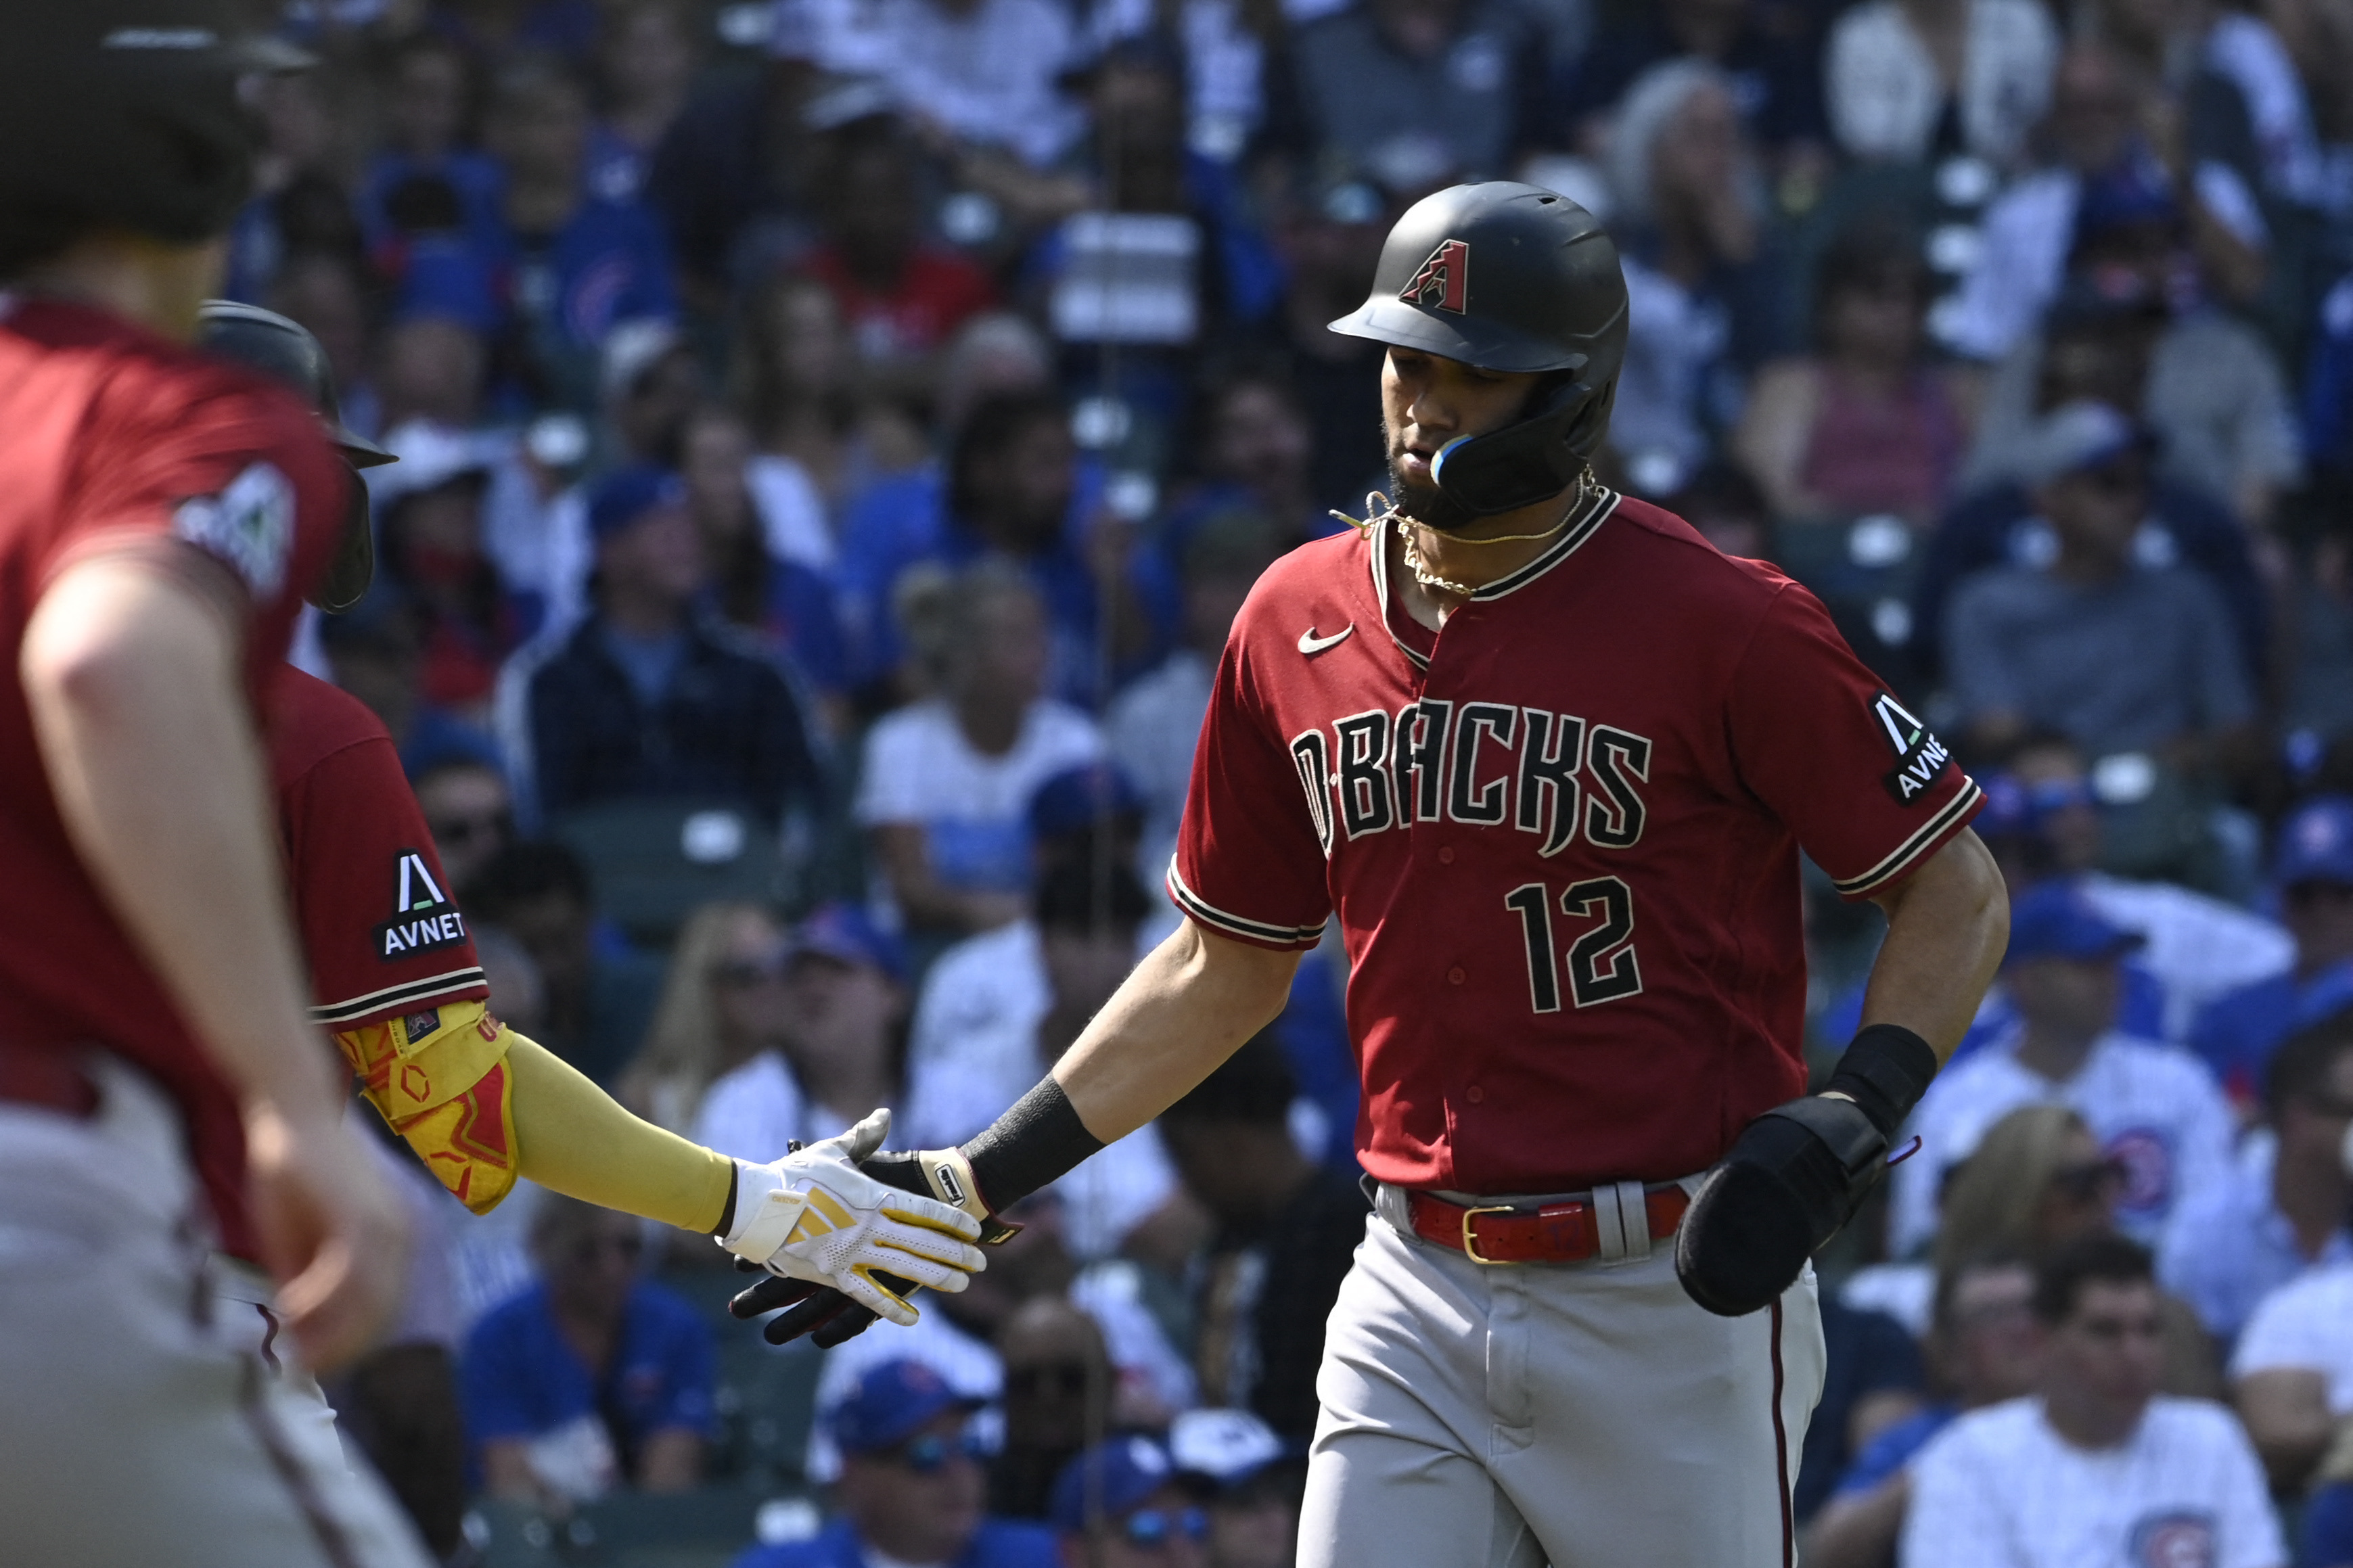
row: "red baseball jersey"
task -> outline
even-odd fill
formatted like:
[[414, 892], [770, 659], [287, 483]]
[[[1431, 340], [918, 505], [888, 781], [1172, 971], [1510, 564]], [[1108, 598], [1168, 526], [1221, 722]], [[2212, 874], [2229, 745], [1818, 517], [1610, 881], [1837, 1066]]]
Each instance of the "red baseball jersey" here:
[[322, 569], [343, 519], [350, 479], [311, 412], [290, 393], [242, 368], [209, 360], [118, 318], [71, 303], [0, 296], [0, 639], [10, 677], [0, 682], [0, 867], [5, 867], [10, 896], [0, 901], [0, 1041], [70, 1051], [102, 1045], [143, 1068], [174, 1096], [185, 1115], [192, 1161], [210, 1199], [225, 1246], [250, 1257], [254, 1247], [244, 1203], [244, 1149], [233, 1100], [69, 843], [42, 765], [22, 684], [14, 677], [29, 618], [51, 580], [75, 560], [132, 541], [176, 539], [221, 561], [247, 590], [248, 698], [282, 658], [301, 595]]
[[272, 778], [298, 932], [311, 974], [316, 1019], [331, 1030], [344, 1030], [450, 1003], [486, 998], [487, 986], [466, 925], [388, 733], [374, 713], [354, 697], [288, 665], [280, 666], [265, 696], [264, 709]]
[[1274, 949], [1311, 946], [1336, 910], [1352, 965], [1346, 1006], [1364, 1086], [1356, 1149], [1370, 1174], [1403, 1186], [1493, 1195], [1577, 1191], [1608, 1180], [1669, 1180], [1709, 1166], [1750, 1118], [1804, 1089], [1800, 847], [1852, 899], [1888, 889], [1964, 827], [1982, 802], [1978, 790], [1843, 643], [1818, 600], [1766, 564], [1725, 557], [1671, 513], [1597, 489], [1556, 542], [1523, 569], [1480, 590], [1433, 635], [1392, 604], [1380, 542], [1350, 534], [1303, 546], [1263, 575], [1242, 609], [1219, 668], [1168, 887], [1187, 916], [1219, 935]]

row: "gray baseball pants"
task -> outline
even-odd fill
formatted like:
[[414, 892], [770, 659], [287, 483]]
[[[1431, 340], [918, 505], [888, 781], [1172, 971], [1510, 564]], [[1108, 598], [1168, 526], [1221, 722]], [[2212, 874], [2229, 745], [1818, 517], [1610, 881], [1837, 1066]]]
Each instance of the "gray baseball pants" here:
[[1796, 1562], [1790, 1499], [1807, 1423], [1822, 1387], [1825, 1352], [1810, 1269], [1773, 1308], [1731, 1321], [1704, 1312], [1682, 1292], [1668, 1244], [1614, 1263], [1482, 1265], [1411, 1235], [1399, 1190], [1384, 1187], [1331, 1319], [1317, 1386], [1322, 1410], [1311, 1453], [1298, 1560], [1303, 1568], [1788, 1568]]
[[189, 1218], [197, 1198], [174, 1108], [145, 1078], [111, 1059], [98, 1058], [102, 1106], [88, 1121], [0, 1101], [0, 1558], [24, 1568], [119, 1568], [141, 1563], [205, 1568], [427, 1568], [427, 1552], [378, 1481], [347, 1468], [315, 1395], [304, 1396], [306, 1378], [278, 1375], [260, 1353], [253, 1309], [223, 1302], [206, 1268], [206, 1245]]

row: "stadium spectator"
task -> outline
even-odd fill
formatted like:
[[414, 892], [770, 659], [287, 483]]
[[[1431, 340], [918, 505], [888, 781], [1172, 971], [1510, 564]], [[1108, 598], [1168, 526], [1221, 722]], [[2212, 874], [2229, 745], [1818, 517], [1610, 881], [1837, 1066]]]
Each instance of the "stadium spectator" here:
[[1212, 676], [1236, 615], [1254, 581], [1280, 552], [1273, 526], [1262, 512], [1231, 509], [1203, 519], [1189, 531], [1181, 558], [1182, 629], [1178, 645], [1156, 668], [1130, 684], [1114, 701], [1104, 721], [1109, 756], [1134, 784], [1145, 804], [1145, 825], [1135, 869], [1147, 887], [1157, 883], [1174, 853], [1177, 826], [1190, 783], [1195, 748], [1208, 708]]
[[652, 154], [682, 110], [697, 69], [700, 37], [692, 22], [699, 13], [682, 0], [628, 0], [604, 8], [596, 54], [600, 110], [590, 133], [586, 184], [596, 195], [613, 201], [633, 201], [640, 195]]
[[1841, 149], [1860, 161], [1915, 164], [1962, 153], [2004, 172], [2019, 165], [2028, 151], [2028, 137], [2049, 104], [2061, 41], [2049, 9], [2032, 0], [1870, 0], [1841, 14], [1830, 31], [1823, 68], [1828, 117]]
[[1746, 375], [1782, 346], [1780, 279], [1752, 146], [1737, 112], [1734, 84], [1719, 68], [1688, 58], [1653, 66], [1628, 88], [1610, 141], [1608, 162], [1614, 214], [1612, 226], [1627, 281], [1629, 337], [1609, 437], [1635, 491], [1662, 496], [1674, 491], [1736, 426], [1744, 404]]
[[413, 424], [394, 434], [398, 476], [379, 481], [375, 493], [379, 514], [381, 567], [386, 581], [401, 589], [417, 618], [422, 638], [417, 689], [424, 703], [471, 723], [487, 723], [501, 666], [529, 631], [526, 608], [508, 593], [486, 541], [483, 501], [491, 473], [489, 457], [480, 445], [430, 426]]
[[868, 733], [857, 813], [902, 917], [916, 931], [958, 936], [996, 927], [1020, 917], [1029, 883], [1030, 848], [1023, 810], [1039, 784], [1065, 768], [1094, 759], [1102, 745], [1094, 726], [1082, 713], [1042, 693], [1050, 652], [1043, 605], [1024, 573], [1006, 563], [987, 560], [954, 577], [942, 574], [911, 578], [902, 594], [910, 631], [939, 693], [889, 714]]
[[2227, 164], [2206, 159], [2181, 169], [2178, 148], [2160, 157], [2141, 129], [2150, 111], [2111, 49], [2094, 41], [2072, 47], [2059, 63], [2045, 132], [2056, 155], [2051, 165], [2012, 184], [1986, 210], [1978, 255], [1937, 327], [1947, 345], [1970, 357], [1999, 361], [2056, 300], [2072, 267], [2093, 268], [2099, 239], [2134, 250], [2153, 243], [2194, 266], [2207, 287], [2229, 303], [2250, 301], [2263, 286], [2269, 237], [2253, 193]]
[[[819, 542], [829, 551], [831, 541], [814, 492], [803, 486], [796, 495], [785, 492], [772, 473], [763, 485], [747, 426], [724, 405], [707, 405], [685, 421], [681, 443], [681, 470], [690, 507], [712, 569], [713, 606], [721, 618], [788, 667], [822, 704], [828, 732], [839, 733], [847, 718], [847, 658], [830, 585], [807, 560]], [[807, 542], [791, 539], [789, 531], [815, 536]], [[788, 507], [771, 510], [782, 499]]]
[[552, 1194], [540, 1194], [531, 1234], [539, 1282], [481, 1319], [468, 1338], [462, 1365], [467, 1416], [488, 1489], [493, 1495], [557, 1507], [593, 1500], [617, 1485], [651, 1492], [686, 1490], [700, 1482], [706, 1444], [714, 1435], [713, 1350], [709, 1329], [684, 1300], [639, 1276], [646, 1222]]
[[2134, 549], [2147, 495], [2141, 432], [2126, 416], [2103, 405], [2075, 402], [2054, 410], [2042, 421], [2025, 477], [2057, 542], [2048, 564], [1991, 567], [1965, 579], [1954, 592], [1944, 628], [1944, 668], [1961, 707], [1970, 744], [1998, 751], [2036, 725], [2063, 731], [2093, 756], [2141, 751], [2189, 778], [2239, 762], [2255, 710], [2253, 694], [2223, 602], [2199, 574], [2179, 566], [2138, 562]]
[[2305, 1272], [2267, 1297], [2253, 1314], [2229, 1363], [2233, 1402], [2269, 1473], [2274, 1489], [2285, 1497], [2300, 1496], [2328, 1448], [2337, 1427], [2353, 1415], [2353, 1262], [2340, 1262]]
[[2039, 1267], [2032, 1301], [2044, 1340], [2037, 1394], [1962, 1415], [1915, 1458], [1901, 1555], [1905, 1568], [2014, 1568], [2105, 1561], [2196, 1562], [2254, 1568], [2285, 1568], [2288, 1558], [2254, 1453], [2226, 1409], [2158, 1394], [2164, 1357], [2160, 1302], [2147, 1250], [2122, 1237], [2098, 1236], [2075, 1243]]
[[2292, 756], [2300, 748], [2306, 753], [2304, 762], [2327, 788], [2353, 783], [2353, 505], [2325, 503], [2306, 552], [2295, 561], [2284, 606], [2286, 681], [2279, 722]]
[[[904, 1135], [920, 1147], [954, 1145], [971, 1136], [1021, 1097], [1109, 998], [1134, 964], [1146, 898], [1122, 858], [1069, 858], [1042, 868], [1029, 924], [944, 956], [927, 980], [910, 1054]], [[1198, 1237], [1157, 1131], [1149, 1125], [1093, 1155], [1050, 1188], [1064, 1202], [1064, 1237], [1073, 1256], [1087, 1262], [1122, 1250], [1179, 1266]], [[975, 952], [1002, 955], [1008, 971], [971, 990]]]
[[421, 692], [422, 639], [417, 613], [406, 596], [390, 583], [379, 582], [356, 606], [338, 616], [319, 617], [318, 629], [321, 656], [333, 681], [365, 703], [383, 723], [399, 749], [404, 766], [415, 769], [431, 758], [484, 746], [484, 733], [424, 701]]
[[936, 1565], [940, 1568], [1059, 1568], [1055, 1540], [1050, 1530], [988, 1516], [986, 1510], [985, 1453], [973, 1422], [976, 1405], [920, 1361], [896, 1360], [875, 1366], [820, 1414], [842, 1460], [833, 1493], [841, 1513], [824, 1531], [806, 1542], [751, 1548], [735, 1560], [734, 1568], [872, 1568], [882, 1563]]
[[1313, 1435], [1318, 1406], [1314, 1385], [1325, 1325], [1364, 1231], [1367, 1203], [1356, 1180], [1302, 1154], [1288, 1128], [1297, 1089], [1279, 1043], [1264, 1033], [1254, 1037], [1159, 1118], [1160, 1138], [1187, 1191], [1213, 1215], [1219, 1229], [1208, 1250], [1193, 1263], [1194, 1363], [1206, 1403], [1251, 1411], [1277, 1434], [1303, 1444]]
[[1304, 1483], [1303, 1450], [1299, 1444], [1283, 1442], [1264, 1422], [1244, 1410], [1209, 1408], [1184, 1412], [1171, 1425], [1167, 1438], [1170, 1456], [1189, 1491], [1198, 1498], [1208, 1518], [1204, 1568], [1293, 1568], [1297, 1547], [1298, 1519]]
[[677, 324], [663, 319], [648, 317], [617, 323], [602, 337], [597, 363], [597, 394], [603, 413], [601, 434], [616, 463], [649, 463], [674, 468], [681, 462], [683, 436], [688, 420], [704, 402], [702, 363]]
[[712, 973], [713, 986], [765, 993], [768, 1037], [774, 1041], [710, 1081], [688, 1135], [703, 1145], [756, 1163], [781, 1158], [792, 1142], [811, 1142], [835, 1135], [880, 1106], [898, 1103], [902, 1041], [909, 1005], [904, 961], [897, 943], [853, 905], [836, 903], [819, 907], [794, 928], [789, 938], [756, 963], [725, 963]]
[[1060, 1533], [1064, 1568], [1203, 1568], [1209, 1526], [1208, 1515], [1186, 1492], [1166, 1447], [1155, 1437], [1135, 1435], [1107, 1438], [1070, 1461], [1053, 1486], [1051, 1521]]
[[1863, 220], [1844, 230], [1824, 253], [1814, 277], [1813, 354], [1773, 362], [1760, 371], [1732, 441], [1783, 521], [1839, 521], [1864, 514], [1891, 511], [1923, 531], [1942, 511], [1971, 431], [1978, 387], [1961, 368], [1927, 362], [1925, 326], [1930, 282], [1915, 233], [1879, 222]]
[[511, 794], [494, 751], [485, 742], [477, 749], [453, 749], [418, 764], [408, 777], [454, 896], [460, 898], [477, 874], [513, 839], [514, 828]]
[[373, 319], [371, 289], [358, 258], [322, 250], [309, 250], [287, 257], [269, 292], [267, 305], [301, 324], [319, 341], [336, 386], [341, 416], [346, 427], [364, 436], [382, 431], [381, 404], [369, 359]]
[[355, 204], [367, 238], [380, 266], [396, 275], [405, 272], [407, 243], [418, 235], [448, 232], [486, 234], [496, 226], [501, 175], [495, 160], [465, 145], [474, 86], [468, 57], [447, 40], [426, 33], [405, 41], [391, 57], [385, 90], [383, 144], [366, 163]]
[[583, 86], [564, 66], [551, 60], [522, 59], [504, 68], [495, 85], [487, 121], [486, 143], [501, 166], [500, 227], [481, 259], [503, 277], [524, 350], [543, 396], [581, 413], [594, 409], [597, 349], [606, 334], [623, 320], [673, 317], [678, 309], [666, 241], [652, 214], [638, 203], [596, 193], [589, 184], [590, 110]]
[[914, 467], [927, 455], [922, 434], [900, 408], [871, 395], [840, 302], [821, 281], [803, 275], [783, 273], [762, 286], [749, 300], [738, 341], [738, 394], [758, 446], [751, 479], [766, 518], [801, 510], [813, 495], [825, 532], [818, 537], [797, 523], [779, 527], [778, 552], [821, 572], [831, 569], [839, 548], [836, 525], [847, 500], [883, 478]]
[[762, 1055], [778, 1051], [791, 1026], [788, 931], [770, 910], [756, 904], [724, 902], [704, 905], [689, 917], [674, 940], [658, 1005], [617, 1098], [642, 1116], [682, 1135], [695, 1124], [711, 1084]]
[[1300, 163], [1352, 179], [1370, 180], [1406, 202], [1453, 181], [1504, 178], [1515, 153], [1538, 122], [1545, 57], [1522, 13], [1493, 0], [1374, 0], [1309, 21], [1293, 37], [1276, 135]]
[[853, 678], [861, 684], [904, 679], [900, 584], [912, 566], [928, 563], [959, 570], [991, 553], [1028, 574], [1044, 601], [1049, 637], [1043, 690], [1089, 710], [1103, 700], [1100, 643], [1107, 631], [1114, 681], [1149, 662], [1158, 635], [1125, 526], [1103, 514], [1101, 469], [1080, 459], [1067, 410], [1058, 395], [1035, 390], [984, 395], [957, 428], [942, 473], [918, 473], [879, 485], [851, 507], [843, 528], [844, 553], [838, 571]]
[[1781, 163], [1800, 156], [1817, 163], [1828, 139], [1820, 63], [1822, 45], [1814, 20], [1747, 0], [1666, 0], [1661, 5], [1606, 13], [1589, 45], [1560, 78], [1555, 114], [1567, 121], [1546, 141], [1558, 140], [1563, 130], [1571, 147], [1592, 151], [1607, 141], [1609, 112], [1620, 108], [1630, 83], [1659, 63], [1682, 57], [1705, 60], [1723, 69], [1753, 136]]
[[892, 387], [921, 385], [935, 355], [965, 321], [993, 306], [997, 293], [987, 274], [969, 259], [924, 237], [917, 156], [905, 130], [892, 118], [876, 114], [831, 132], [818, 156], [818, 185], [823, 236], [806, 261], [807, 270], [831, 289], [868, 371]]
[[745, 639], [698, 613], [696, 605], [709, 580], [705, 556], [682, 480], [666, 470], [640, 465], [617, 471], [598, 485], [588, 504], [588, 528], [596, 542], [595, 610], [577, 629], [525, 652], [502, 676], [501, 722], [509, 752], [541, 821], [606, 802], [665, 799], [727, 803], [775, 825], [789, 805], [815, 797], [819, 784], [806, 722], [786, 679]]
[[2353, 1130], [2353, 1011], [2299, 1031], [2271, 1058], [2264, 1077], [2262, 1132], [2245, 1141], [2226, 1176], [2213, 1186], [2189, 1194], [2160, 1254], [2161, 1276], [2168, 1289], [2196, 1307], [2210, 1331], [2226, 1345], [2235, 1339], [2263, 1299], [2311, 1267], [2353, 1261], [2353, 1162], [2347, 1157], [2347, 1138]]
[[2302, 803], [2278, 825], [2271, 879], [2283, 922], [2295, 942], [2294, 963], [2216, 1000], [2200, 1016], [2191, 1030], [2190, 1045], [2238, 1100], [2253, 1100], [2273, 1053], [2290, 1034], [2353, 1006], [2353, 797], [2319, 795]]
[[1320, 505], [1356, 511], [1368, 487], [1386, 482], [1377, 384], [1383, 349], [1371, 342], [1328, 331], [1325, 323], [1358, 309], [1370, 283], [1388, 225], [1401, 206], [1393, 208], [1367, 180], [1358, 177], [1311, 184], [1302, 176], [1296, 188], [1281, 189], [1271, 236], [1289, 279], [1281, 315], [1282, 340], [1314, 428], [1313, 494]]
[[599, 921], [588, 872], [576, 855], [557, 844], [525, 841], [512, 845], [485, 866], [470, 889], [469, 917], [502, 927], [520, 943], [537, 967], [544, 995], [542, 1023], [533, 1037], [604, 1087], [616, 1082], [639, 1047], [659, 996], [662, 973], [659, 962], [630, 948]]
[[1082, 61], [1075, 17], [1050, 0], [880, 0], [880, 4], [854, 8], [810, 5], [787, 7], [781, 27], [807, 36], [780, 41], [836, 74], [876, 78], [900, 112], [924, 126], [927, 137], [967, 152], [1002, 152], [1037, 169], [1050, 166], [1068, 153], [1084, 132], [1084, 114], [1060, 85], [1067, 72]]
[[1199, 466], [1198, 479], [1175, 497], [1162, 521], [1159, 548], [1172, 565], [1180, 564], [1193, 530], [1215, 515], [1240, 508], [1265, 517], [1282, 549], [1336, 531], [1342, 525], [1331, 516], [1329, 501], [1316, 491], [1314, 416], [1289, 373], [1274, 362], [1247, 361], [1217, 368], [1198, 393], [1192, 422], [1192, 456]]
[[1992, 1125], [2021, 1104], [2063, 1103], [2073, 1109], [2094, 1131], [2120, 1181], [2116, 1220], [2127, 1233], [2156, 1243], [2188, 1195], [2211, 1190], [2227, 1182], [2233, 1121], [2213, 1079], [2188, 1054], [2116, 1032], [2120, 958], [2139, 943], [2064, 882], [2046, 882], [2029, 891], [2014, 904], [2003, 978], [2020, 1021], [2015, 1030], [1939, 1076], [1915, 1116], [1924, 1152], [1897, 1169], [1891, 1249], [1906, 1255], [1935, 1234], [1936, 1194], [1952, 1165], [1969, 1157]]
[[1005, 1357], [1005, 1444], [992, 1467], [990, 1487], [993, 1508], [1009, 1517], [1043, 1520], [1050, 1516], [1054, 1481], [1092, 1436], [1110, 1427], [1119, 1383], [1099, 1325], [1065, 1300], [1045, 1295], [1027, 1302], [1004, 1323], [998, 1340]]
[[1810, 1568], [1884, 1568], [1893, 1562], [1911, 1495], [1910, 1463], [1925, 1446], [1962, 1414], [2032, 1393], [2039, 1352], [2031, 1310], [2034, 1274], [2022, 1261], [1997, 1256], [1957, 1266], [1939, 1279], [1925, 1347], [1936, 1402], [1904, 1419], [1883, 1426], [1858, 1450], [1801, 1538], [1800, 1553]]

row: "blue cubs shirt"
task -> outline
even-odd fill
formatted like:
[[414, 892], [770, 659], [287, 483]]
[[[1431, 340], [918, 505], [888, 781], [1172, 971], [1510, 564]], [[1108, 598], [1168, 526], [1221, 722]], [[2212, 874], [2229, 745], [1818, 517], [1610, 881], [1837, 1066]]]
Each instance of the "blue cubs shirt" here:
[[545, 1286], [537, 1284], [487, 1313], [468, 1337], [460, 1373], [470, 1441], [477, 1447], [491, 1440], [533, 1438], [588, 1415], [609, 1414], [623, 1428], [612, 1434], [617, 1448], [630, 1453], [656, 1431], [683, 1429], [713, 1436], [714, 1352], [710, 1330], [688, 1302], [659, 1286], [641, 1281], [630, 1290], [615, 1362], [602, 1375], [584, 1363], [558, 1331]]

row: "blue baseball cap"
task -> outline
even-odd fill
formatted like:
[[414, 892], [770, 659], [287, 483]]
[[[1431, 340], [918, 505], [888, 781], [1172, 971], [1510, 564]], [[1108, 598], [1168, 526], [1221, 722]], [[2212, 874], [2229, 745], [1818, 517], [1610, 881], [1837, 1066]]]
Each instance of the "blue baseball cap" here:
[[902, 982], [906, 977], [906, 961], [900, 943], [857, 906], [838, 900], [818, 906], [794, 929], [788, 944], [792, 954], [813, 953], [845, 963], [878, 969]]
[[682, 504], [687, 497], [684, 481], [673, 471], [654, 464], [639, 463], [618, 468], [596, 484], [588, 498], [587, 519], [592, 537], [599, 542], [628, 527], [656, 509]]
[[2004, 965], [2043, 959], [2096, 960], [2117, 957], [2141, 945], [2144, 938], [2105, 919], [2070, 881], [2056, 879], [2037, 884], [2011, 904], [2009, 948], [2004, 959]]
[[946, 1411], [976, 1409], [981, 1402], [958, 1394], [935, 1369], [917, 1361], [903, 1359], [883, 1363], [868, 1370], [823, 1415], [837, 1446], [846, 1454], [871, 1454], [896, 1447]]
[[1158, 1440], [1143, 1435], [1111, 1438], [1071, 1460], [1057, 1479], [1051, 1493], [1050, 1521], [1060, 1531], [1075, 1533], [1086, 1531], [1092, 1504], [1105, 1519], [1116, 1519], [1134, 1509], [1176, 1478], [1176, 1466], [1166, 1447]]
[[2338, 795], [2321, 795], [2304, 800], [2281, 825], [2276, 843], [2274, 873], [2274, 883], [2283, 888], [2305, 882], [2329, 882], [2353, 886], [2353, 797]]
[[1027, 811], [1029, 829], [1035, 838], [1059, 837], [1087, 829], [1108, 817], [1140, 816], [1144, 809], [1143, 797], [1124, 772], [1111, 763], [1092, 763], [1067, 769], [1048, 778], [1031, 794]]

